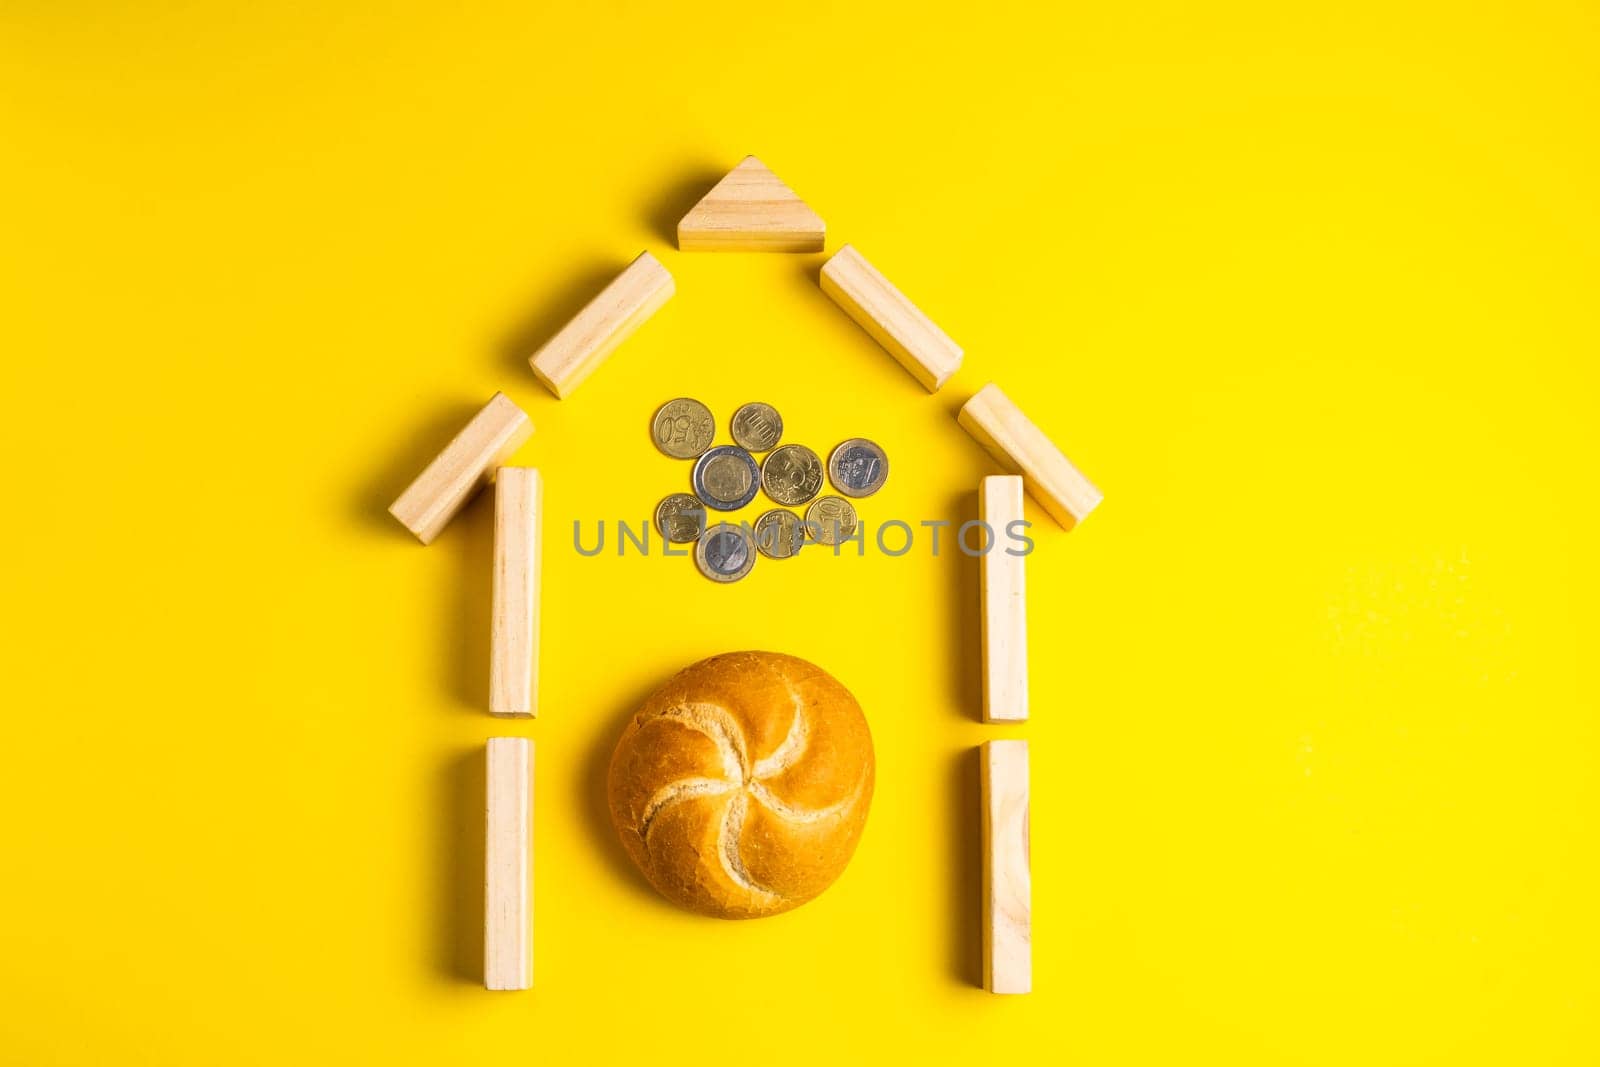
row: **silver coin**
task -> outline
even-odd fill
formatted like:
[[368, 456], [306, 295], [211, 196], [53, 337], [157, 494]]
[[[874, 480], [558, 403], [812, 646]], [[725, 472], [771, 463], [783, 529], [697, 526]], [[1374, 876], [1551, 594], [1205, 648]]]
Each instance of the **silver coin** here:
[[729, 583], [736, 581], [748, 574], [755, 562], [756, 548], [749, 527], [722, 522], [708, 529], [697, 542], [695, 553], [696, 565], [702, 574], [716, 582]]
[[657, 448], [672, 458], [693, 459], [711, 447], [715, 434], [715, 423], [710, 411], [702, 402], [689, 398], [678, 398], [665, 403], [656, 413], [652, 422], [652, 438]]
[[754, 527], [755, 544], [761, 554], [773, 559], [789, 558], [799, 551], [803, 542], [805, 529], [799, 516], [784, 508], [776, 508], [764, 512], [757, 520]]
[[655, 523], [658, 530], [669, 543], [689, 543], [698, 539], [706, 526], [706, 514], [704, 504], [696, 497], [687, 493], [676, 493], [668, 496], [659, 503], [655, 511]]
[[692, 486], [696, 495], [709, 507], [723, 511], [735, 510], [749, 503], [755, 497], [760, 481], [760, 469], [753, 457], [745, 449], [730, 445], [722, 445], [709, 449], [696, 462], [692, 472]]
[[805, 526], [807, 539], [825, 545], [834, 546], [842, 543], [854, 534], [858, 520], [854, 507], [848, 500], [837, 496], [823, 496], [814, 501], [807, 509], [805, 515]]
[[731, 431], [734, 442], [752, 452], [768, 452], [777, 444], [782, 435], [783, 423], [781, 416], [774, 407], [766, 403], [752, 402], [743, 405], [736, 410], [731, 421]]
[[776, 503], [789, 506], [797, 506], [811, 500], [822, 487], [824, 478], [822, 462], [815, 452], [805, 446], [797, 444], [786, 444], [777, 448], [767, 455], [761, 466], [761, 483], [766, 494]]
[[850, 497], [859, 498], [869, 496], [878, 491], [886, 480], [889, 470], [888, 459], [882, 448], [874, 442], [864, 438], [853, 438], [839, 444], [830, 455], [828, 465], [829, 480], [840, 493]]

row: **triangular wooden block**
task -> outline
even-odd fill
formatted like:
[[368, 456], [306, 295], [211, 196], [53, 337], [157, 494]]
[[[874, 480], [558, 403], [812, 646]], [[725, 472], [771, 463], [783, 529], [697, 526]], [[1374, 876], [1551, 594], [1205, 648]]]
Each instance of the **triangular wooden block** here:
[[678, 244], [681, 251], [818, 252], [824, 248], [825, 225], [822, 219], [753, 155], [748, 156], [703, 197], [678, 224]]

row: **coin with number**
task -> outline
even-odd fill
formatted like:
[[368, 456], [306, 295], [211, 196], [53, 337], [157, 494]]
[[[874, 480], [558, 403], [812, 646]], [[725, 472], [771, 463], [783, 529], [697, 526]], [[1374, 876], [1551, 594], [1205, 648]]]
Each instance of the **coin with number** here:
[[735, 411], [731, 424], [731, 431], [734, 442], [752, 452], [766, 452], [771, 450], [782, 436], [783, 426], [782, 418], [774, 407], [766, 403], [752, 402], [743, 405]]
[[823, 485], [823, 466], [817, 454], [803, 445], [787, 444], [777, 448], [766, 456], [761, 468], [761, 484], [767, 495], [776, 503], [789, 506], [804, 504], [815, 496]]
[[715, 434], [715, 425], [711, 412], [702, 402], [689, 398], [678, 398], [665, 403], [655, 414], [652, 425], [652, 438], [659, 450], [673, 458], [690, 459], [700, 456], [711, 447]]
[[710, 449], [697, 460], [692, 472], [692, 486], [697, 496], [709, 507], [723, 511], [735, 510], [749, 503], [755, 497], [760, 481], [760, 469], [753, 457], [744, 449], [737, 446], [721, 445]]
[[748, 574], [755, 562], [756, 550], [748, 527], [723, 522], [711, 527], [700, 537], [695, 550], [695, 562], [702, 574], [714, 581], [722, 583], [734, 582]]
[[670, 543], [689, 543], [698, 539], [706, 525], [705, 505], [696, 497], [686, 493], [676, 493], [668, 496], [659, 503], [655, 511], [655, 523], [662, 536]]
[[853, 506], [847, 499], [835, 496], [825, 496], [818, 499], [807, 508], [805, 515], [806, 537], [824, 545], [838, 545], [853, 535], [857, 525], [857, 515]]
[[830, 455], [828, 465], [828, 477], [834, 488], [846, 496], [858, 498], [869, 496], [881, 489], [888, 475], [888, 459], [882, 448], [868, 439], [853, 438], [839, 444]]
[[803, 543], [804, 529], [799, 516], [784, 508], [776, 508], [764, 512], [755, 522], [754, 531], [756, 547], [763, 555], [773, 559], [789, 558], [799, 551]]

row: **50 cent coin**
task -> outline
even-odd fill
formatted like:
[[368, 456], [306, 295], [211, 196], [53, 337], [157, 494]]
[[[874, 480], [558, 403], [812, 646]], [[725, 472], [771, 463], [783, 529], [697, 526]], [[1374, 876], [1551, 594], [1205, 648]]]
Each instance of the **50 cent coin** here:
[[715, 423], [710, 411], [702, 402], [689, 398], [678, 398], [665, 403], [655, 414], [652, 425], [652, 438], [659, 450], [672, 458], [690, 459], [700, 456], [711, 447], [715, 434]]

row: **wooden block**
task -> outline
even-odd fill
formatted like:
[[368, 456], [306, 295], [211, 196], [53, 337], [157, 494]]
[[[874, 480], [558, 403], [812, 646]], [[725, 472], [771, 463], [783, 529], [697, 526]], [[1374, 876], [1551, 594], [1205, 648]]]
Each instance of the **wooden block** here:
[[984, 743], [981, 748], [982, 837], [984, 856], [983, 973], [985, 989], [995, 993], [1026, 993], [1031, 991], [1031, 899], [1028, 741], [1022, 740], [997, 740]]
[[850, 245], [845, 245], [822, 266], [820, 287], [930, 392], [937, 391], [961, 365], [964, 351], [884, 277]]
[[683, 251], [822, 252], [825, 239], [825, 222], [754, 155], [747, 156], [682, 218], [678, 225], [678, 247]]
[[1022, 477], [1013, 475], [986, 476], [980, 481], [979, 500], [980, 519], [988, 525], [993, 535], [989, 550], [980, 557], [980, 596], [982, 604], [983, 717], [986, 722], [1016, 722], [1028, 719], [1028, 676], [1024, 568], [1025, 556], [1011, 553], [1022, 551], [1007, 533], [1010, 524], [1024, 519]]
[[1070, 529], [1089, 514], [1102, 500], [1102, 494], [994, 383], [990, 383], [973, 396], [959, 411], [958, 422], [1009, 472], [1022, 474], [1027, 492], [1063, 527]]
[[480, 488], [492, 479], [494, 470], [532, 435], [534, 427], [524, 412], [502, 393], [497, 392], [389, 508], [390, 512], [424, 544], [429, 544]]
[[518, 990], [532, 987], [532, 826], [533, 744], [527, 738], [497, 737], [487, 740], [486, 888], [485, 893], [485, 988], [492, 990]]
[[539, 644], [539, 601], [541, 562], [542, 483], [538, 470], [526, 467], [501, 467], [496, 475], [494, 564], [491, 651], [490, 710], [494, 715], [528, 717], [536, 715]]
[[647, 251], [642, 253], [587, 305], [529, 359], [535, 377], [560, 399], [569, 396], [614, 350], [674, 294], [673, 276]]

